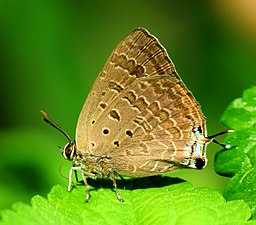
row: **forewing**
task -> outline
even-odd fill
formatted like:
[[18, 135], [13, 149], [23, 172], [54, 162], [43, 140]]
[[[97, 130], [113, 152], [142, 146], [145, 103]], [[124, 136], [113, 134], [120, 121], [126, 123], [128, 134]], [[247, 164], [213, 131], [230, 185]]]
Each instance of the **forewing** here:
[[[128, 157], [127, 160], [132, 160], [131, 154], [135, 157], [142, 157], [146, 160], [148, 156], [158, 158], [170, 158], [176, 152], [185, 148], [191, 141], [191, 131], [195, 125], [200, 124], [204, 128], [204, 119], [199, 106], [191, 94], [181, 81], [174, 68], [173, 64], [167, 55], [166, 51], [159, 43], [156, 38], [151, 35], [144, 29], [136, 29], [125, 38], [116, 48], [111, 55], [95, 82], [82, 110], [78, 121], [76, 133], [76, 142], [79, 151], [101, 156], [108, 155], [111, 157]], [[143, 154], [146, 148], [147, 154]]]

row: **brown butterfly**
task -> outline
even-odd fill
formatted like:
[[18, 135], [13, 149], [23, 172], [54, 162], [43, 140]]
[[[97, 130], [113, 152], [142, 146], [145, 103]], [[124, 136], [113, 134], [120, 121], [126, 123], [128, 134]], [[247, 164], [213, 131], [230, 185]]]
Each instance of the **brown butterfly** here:
[[118, 200], [123, 201], [117, 190], [116, 175], [122, 176], [141, 177], [157, 175], [185, 167], [200, 169], [204, 168], [207, 162], [206, 153], [206, 144], [212, 141], [217, 142], [213, 137], [230, 131], [225, 131], [212, 136], [207, 136], [206, 131], [205, 118], [198, 103], [182, 81], [176, 71], [172, 62], [158, 40], [143, 28], [138, 28], [129, 34], [115, 48], [96, 80], [81, 111], [76, 128], [76, 139], [74, 143], [67, 134], [43, 112], [43, 119], [59, 130], [67, 137], [69, 142], [62, 151], [63, 156], [72, 162], [69, 177], [68, 191], [71, 191], [72, 177], [72, 172], [81, 171], [82, 177], [86, 187], [86, 203], [89, 198], [89, 189], [86, 178], [108, 178], [112, 179]]

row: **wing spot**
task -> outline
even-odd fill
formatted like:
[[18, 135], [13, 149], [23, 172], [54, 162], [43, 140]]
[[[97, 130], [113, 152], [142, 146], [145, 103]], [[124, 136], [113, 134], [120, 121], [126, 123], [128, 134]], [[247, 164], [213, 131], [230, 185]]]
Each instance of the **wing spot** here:
[[114, 141], [114, 145], [118, 147], [119, 147], [119, 141]]
[[143, 128], [143, 129], [146, 133], [150, 132], [153, 128], [152, 127], [147, 121], [147, 120], [142, 117], [138, 116], [132, 121], [137, 124], [141, 127]]
[[112, 90], [118, 92], [116, 93], [121, 93], [119, 92], [123, 91], [124, 87], [123, 87], [115, 81], [111, 81], [109, 84], [109, 88]]
[[133, 72], [138, 69], [137, 67], [136, 69], [136, 61], [133, 59], [128, 59], [127, 55], [123, 54], [117, 55], [119, 54], [114, 53], [111, 58], [111, 62], [115, 64], [115, 67], [119, 67], [118, 66], [126, 70], [130, 73], [131, 70]]
[[135, 66], [133, 71], [130, 72], [130, 75], [138, 77], [142, 77], [144, 75], [145, 71], [145, 70], [144, 66], [140, 65], [136, 65], [138, 66]]
[[104, 103], [100, 103], [100, 107], [103, 109], [107, 108], [106, 107], [106, 104]]
[[133, 104], [135, 102], [136, 98], [136, 96], [134, 92], [132, 91], [128, 91], [130, 92], [127, 92], [125, 96], [122, 98], [126, 100], [131, 104]]
[[133, 107], [135, 107], [139, 109], [139, 111], [143, 111], [148, 107], [148, 103], [146, 101], [144, 97], [141, 97], [139, 98], [134, 102]]
[[105, 128], [104, 130], [103, 128], [103, 134], [108, 135], [109, 133], [109, 129]]
[[132, 138], [133, 136], [133, 134], [131, 130], [127, 130], [126, 133], [126, 135]]
[[125, 70], [126, 69], [129, 71], [133, 71], [136, 65], [136, 63], [134, 59], [131, 59], [127, 61], [125, 66]]
[[117, 59], [118, 56], [116, 52], [114, 52], [111, 57], [110, 60], [112, 63], [115, 63]]
[[149, 84], [146, 82], [142, 82], [140, 83], [139, 84], [141, 89], [145, 89], [148, 88]]
[[120, 117], [119, 113], [115, 110], [111, 110], [109, 114], [110, 117], [118, 121], [120, 121]]

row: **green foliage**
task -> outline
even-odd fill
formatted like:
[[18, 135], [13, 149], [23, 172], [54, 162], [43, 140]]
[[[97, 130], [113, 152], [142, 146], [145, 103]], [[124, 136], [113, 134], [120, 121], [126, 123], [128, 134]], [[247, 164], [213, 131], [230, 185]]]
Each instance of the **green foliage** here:
[[222, 118], [222, 122], [227, 126], [235, 130], [235, 132], [229, 134], [226, 140], [232, 147], [231, 149], [220, 151], [216, 156], [215, 168], [217, 173], [227, 176], [231, 176], [232, 178], [224, 191], [224, 197], [228, 200], [243, 199], [250, 206], [254, 220], [256, 217], [256, 140], [256, 87], [254, 87], [245, 91], [242, 98], [235, 99], [226, 110]]
[[218, 192], [203, 188], [193, 188], [188, 182], [180, 182], [166, 187], [129, 190], [120, 190], [120, 193], [126, 201], [122, 203], [118, 201], [113, 191], [109, 189], [100, 189], [91, 191], [91, 198], [89, 203], [84, 203], [85, 191], [84, 186], [73, 189], [70, 194], [64, 187], [58, 185], [53, 187], [47, 199], [40, 196], [33, 197], [31, 202], [32, 206], [21, 203], [15, 203], [12, 210], [6, 210], [2, 211], [2, 221], [0, 224], [17, 224], [21, 225], [40, 224], [44, 225], [49, 224], [88, 224], [137, 224], [197, 224], [209, 224], [228, 224], [232, 225], [247, 224], [250, 217], [250, 211], [248, 207], [244, 202], [239, 200], [235, 201], [226, 202]]

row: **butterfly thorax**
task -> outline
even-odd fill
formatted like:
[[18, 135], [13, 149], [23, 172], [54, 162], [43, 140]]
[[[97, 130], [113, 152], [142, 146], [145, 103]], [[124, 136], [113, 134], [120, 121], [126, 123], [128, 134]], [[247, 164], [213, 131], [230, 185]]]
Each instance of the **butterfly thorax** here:
[[77, 149], [75, 142], [71, 142], [66, 145], [62, 151], [62, 153], [64, 157], [65, 158], [73, 163], [73, 168], [76, 168], [76, 170], [81, 170], [85, 175], [95, 179], [96, 178], [109, 178], [110, 176], [111, 169], [107, 166], [107, 162], [109, 161], [108, 157], [98, 156], [92, 155], [88, 153], [81, 154]]
[[73, 167], [80, 167], [81, 171], [86, 175], [89, 177], [94, 179], [99, 178], [109, 178], [110, 176], [111, 169], [107, 166], [107, 163], [108, 159], [104, 157], [99, 156], [87, 155], [88, 156], [82, 155], [74, 155], [76, 156], [72, 159]]

